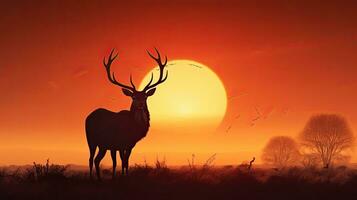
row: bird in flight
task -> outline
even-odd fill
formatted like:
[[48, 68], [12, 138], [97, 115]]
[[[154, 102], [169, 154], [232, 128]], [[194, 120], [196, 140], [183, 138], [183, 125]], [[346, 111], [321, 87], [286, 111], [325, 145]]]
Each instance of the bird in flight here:
[[228, 133], [232, 127], [232, 125], [229, 125], [227, 129], [226, 128], [226, 133]]
[[233, 125], [233, 124], [235, 121], [236, 120], [239, 118], [240, 118], [240, 114], [236, 115], [238, 116], [235, 116], [233, 120], [226, 130], [226, 133], [228, 133], [231, 129]]
[[228, 100], [233, 100], [233, 99], [248, 95], [248, 93], [243, 92], [243, 93], [235, 95], [228, 97]]
[[190, 65], [198, 68], [203, 68], [201, 66], [194, 64], [188, 64]]
[[254, 126], [258, 120], [260, 120], [262, 117], [262, 115], [257, 106], [255, 106], [255, 109], [257, 116], [251, 120], [250, 126]]
[[267, 119], [270, 115], [271, 116], [275, 109], [273, 106], [269, 106], [262, 111], [262, 109], [261, 109], [257, 106], [254, 107], [256, 112], [257, 116], [251, 120], [251, 126], [254, 126], [258, 120], [263, 120]]

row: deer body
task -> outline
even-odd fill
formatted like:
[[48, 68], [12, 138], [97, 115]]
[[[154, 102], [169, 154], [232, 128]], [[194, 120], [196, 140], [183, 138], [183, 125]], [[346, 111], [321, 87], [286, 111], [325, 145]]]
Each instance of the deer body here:
[[100, 108], [94, 111], [87, 117], [86, 124], [86, 129], [88, 144], [91, 146], [96, 146], [109, 150], [113, 149], [114, 150], [126, 149], [133, 148], [138, 141], [145, 137], [149, 128], [149, 115], [148, 111], [132, 111], [124, 110], [116, 113], [105, 109]]
[[[155, 49], [158, 55], [158, 59], [149, 54], [158, 64], [160, 69], [160, 74], [159, 79], [156, 83], [152, 84], [153, 78], [153, 74], [150, 81], [142, 91], [137, 91], [130, 76], [131, 86], [124, 85], [116, 81], [114, 74], [109, 73], [111, 64], [117, 55], [113, 57], [113, 51], [110, 53], [108, 62], [103, 62], [106, 69], [108, 78], [112, 83], [121, 87], [124, 94], [132, 98], [132, 102], [130, 110], [123, 110], [118, 112], [114, 112], [101, 108], [97, 109], [90, 114], [86, 119], [85, 125], [87, 141], [90, 152], [89, 162], [90, 176], [92, 176], [93, 161], [94, 162], [98, 179], [100, 179], [100, 163], [108, 150], [110, 150], [113, 163], [113, 179], [115, 176], [116, 164], [116, 153], [118, 150], [122, 161], [122, 173], [123, 175], [125, 170], [128, 174], [128, 168], [129, 158], [132, 150], [138, 141], [145, 137], [149, 129], [150, 114], [147, 105], [147, 98], [155, 93], [156, 88], [155, 87], [166, 80], [167, 74], [163, 79], [163, 71], [167, 61], [167, 57], [164, 63], [161, 62], [161, 58], [159, 52]], [[99, 150], [98, 153], [94, 160], [94, 156], [98, 146]]]

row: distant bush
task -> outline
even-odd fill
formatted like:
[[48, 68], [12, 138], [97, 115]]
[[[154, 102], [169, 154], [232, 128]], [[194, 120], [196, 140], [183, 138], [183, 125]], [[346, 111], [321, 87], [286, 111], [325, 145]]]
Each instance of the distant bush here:
[[46, 164], [38, 164], [34, 162], [33, 161], [33, 166], [32, 170], [30, 169], [27, 170], [27, 174], [28, 178], [32, 178], [37, 181], [51, 180], [54, 181], [63, 180], [66, 178], [65, 173], [68, 167], [68, 166], [61, 165], [55, 164], [51, 164], [49, 163], [49, 159], [47, 159]]
[[273, 166], [277, 168], [277, 169], [281, 169], [288, 166], [296, 165], [299, 161], [301, 157], [300, 154], [297, 143], [293, 138], [285, 136], [275, 136], [270, 139], [264, 148], [262, 154], [262, 159], [265, 163]]

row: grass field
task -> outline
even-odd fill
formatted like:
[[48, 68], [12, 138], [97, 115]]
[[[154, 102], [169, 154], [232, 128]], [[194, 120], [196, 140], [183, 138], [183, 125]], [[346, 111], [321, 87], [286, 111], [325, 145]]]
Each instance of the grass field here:
[[300, 168], [290, 168], [281, 170], [265, 168], [253, 168], [249, 170], [244, 166], [229, 166], [215, 167], [211, 165], [195, 166], [186, 166], [171, 168], [167, 167], [165, 163], [158, 161], [155, 166], [141, 165], [134, 165], [130, 167], [129, 176], [121, 176], [119, 172], [115, 180], [111, 180], [111, 168], [105, 168], [102, 170], [104, 181], [90, 180], [87, 171], [72, 167], [52, 164], [37, 164], [19, 167], [3, 167], [0, 172], [0, 199], [289, 199], [299, 199], [303, 200], [310, 199], [355, 199], [357, 195], [357, 170], [344, 167], [330, 169]]

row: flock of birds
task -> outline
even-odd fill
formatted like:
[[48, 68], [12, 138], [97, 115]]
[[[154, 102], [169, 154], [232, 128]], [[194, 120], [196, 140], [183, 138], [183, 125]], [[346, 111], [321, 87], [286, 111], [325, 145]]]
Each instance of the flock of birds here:
[[[266, 109], [262, 111], [262, 109], [258, 106], [254, 106], [254, 116], [251, 118], [250, 119], [248, 123], [250, 127], [256, 126], [257, 123], [264, 120], [268, 119], [271, 116], [275, 109], [273, 108], [275, 107], [267, 107]], [[239, 114], [233, 117], [233, 118], [225, 130], [226, 133], [230, 132], [235, 122], [242, 116]], [[232, 96], [228, 98], [229, 101], [240, 97], [245, 96], [248, 94], [246, 93], [240, 93], [242, 94]], [[291, 111], [287, 108], [283, 108], [281, 112], [282, 115], [286, 115]]]
[[[255, 111], [255, 117], [250, 120], [249, 122], [249, 126], [252, 127], [254, 126], [260, 121], [267, 119], [269, 115], [273, 112], [273, 109], [268, 109], [268, 111], [263, 113], [259, 107], [257, 106], [254, 107]], [[225, 131], [227, 133], [231, 130], [234, 124], [241, 116], [239, 113], [238, 115], [234, 116], [233, 120], [231, 122], [228, 126]], [[248, 93], [239, 93], [241, 94], [230, 96], [228, 99], [229, 101], [248, 95]], [[199, 68], [201, 68], [203, 67], [195, 64], [192, 64], [192, 63], [188, 65]], [[288, 109], [283, 109], [282, 113], [284, 114], [282, 115], [286, 115], [288, 111]], [[177, 63], [169, 63], [167, 67], [175, 65]], [[155, 69], [158, 70], [160, 69]]]

